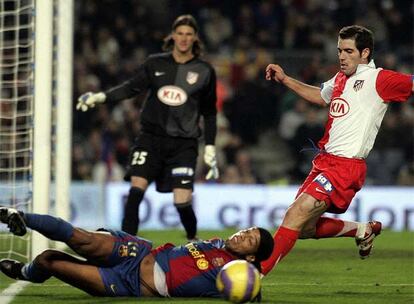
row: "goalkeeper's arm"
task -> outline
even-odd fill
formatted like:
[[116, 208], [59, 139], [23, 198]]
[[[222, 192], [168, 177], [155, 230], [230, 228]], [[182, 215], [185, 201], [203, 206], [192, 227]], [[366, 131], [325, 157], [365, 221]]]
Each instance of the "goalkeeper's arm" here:
[[96, 93], [90, 92], [85, 93], [78, 98], [78, 102], [76, 108], [77, 110], [81, 110], [84, 112], [91, 108], [94, 108], [96, 104], [107, 102], [117, 101], [129, 98], [140, 93], [142, 91], [136, 88], [134, 84], [134, 78], [124, 83], [105, 92], [100, 92]]
[[77, 110], [87, 111], [89, 108], [93, 108], [96, 104], [106, 102], [114, 102], [133, 97], [139, 94], [147, 88], [149, 84], [147, 75], [145, 65], [142, 65], [137, 71], [136, 75], [132, 78], [119, 85], [108, 90], [104, 92], [94, 93], [88, 92], [84, 94], [79, 97], [77, 107], [76, 105]]

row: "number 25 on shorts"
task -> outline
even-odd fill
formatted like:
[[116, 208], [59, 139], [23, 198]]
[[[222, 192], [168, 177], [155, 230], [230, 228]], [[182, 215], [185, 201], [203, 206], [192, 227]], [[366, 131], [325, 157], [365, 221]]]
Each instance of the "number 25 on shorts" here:
[[131, 164], [132, 166], [135, 165], [141, 165], [145, 163], [146, 159], [148, 153], [145, 151], [137, 151], [133, 153]]

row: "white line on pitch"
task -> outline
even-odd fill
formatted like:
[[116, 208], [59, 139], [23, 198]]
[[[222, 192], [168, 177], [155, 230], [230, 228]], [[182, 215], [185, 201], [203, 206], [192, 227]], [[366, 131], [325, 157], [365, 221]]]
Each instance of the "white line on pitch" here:
[[17, 294], [21, 292], [30, 282], [24, 281], [17, 281], [9, 286], [9, 287], [3, 290], [0, 294], [0, 302], [3, 304], [7, 304], [11, 302]]

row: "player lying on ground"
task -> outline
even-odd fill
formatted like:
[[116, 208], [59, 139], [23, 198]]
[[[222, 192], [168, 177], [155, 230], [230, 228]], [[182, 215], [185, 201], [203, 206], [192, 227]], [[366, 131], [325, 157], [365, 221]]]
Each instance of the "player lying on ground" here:
[[318, 144], [319, 152], [314, 159], [311, 171], [299, 190], [295, 200], [288, 209], [280, 226], [274, 236], [275, 248], [270, 259], [262, 263], [263, 273], [268, 273], [294, 246], [298, 238], [326, 238], [342, 236], [355, 237], [361, 258], [367, 258], [370, 254], [374, 238], [381, 232], [381, 222], [360, 223], [322, 216], [325, 212], [337, 213], [345, 213], [354, 197], [364, 184], [366, 173], [366, 165], [365, 160], [372, 148], [382, 120], [390, 102], [405, 102], [414, 92], [414, 76], [375, 67], [373, 60], [374, 42], [372, 32], [362, 26], [355, 25], [342, 28], [339, 34], [337, 47], [340, 70], [332, 79], [324, 83], [321, 88], [305, 84], [287, 75], [279, 64], [269, 64], [266, 69], [266, 79], [283, 84], [309, 102], [325, 107], [330, 107], [324, 135]]
[[119, 231], [88, 231], [74, 227], [69, 223], [61, 219], [47, 215], [24, 213], [11, 208], [0, 207], [0, 221], [8, 225], [10, 232], [20, 236], [26, 234], [26, 226], [37, 231], [52, 240], [64, 242], [86, 261], [61, 251], [49, 249], [37, 256], [32, 262], [25, 264], [16, 260], [4, 259], [0, 261], [0, 271], [14, 279], [30, 281], [36, 283], [42, 283], [53, 276], [94, 296], [124, 296], [201, 297], [220, 297], [215, 284], [216, 276], [224, 264], [235, 259], [244, 259], [256, 265], [268, 258], [273, 250], [273, 239], [270, 233], [265, 229], [254, 227], [240, 231], [225, 240], [216, 238], [207, 241], [190, 243], [179, 247], [169, 243], [153, 249], [150, 241]]

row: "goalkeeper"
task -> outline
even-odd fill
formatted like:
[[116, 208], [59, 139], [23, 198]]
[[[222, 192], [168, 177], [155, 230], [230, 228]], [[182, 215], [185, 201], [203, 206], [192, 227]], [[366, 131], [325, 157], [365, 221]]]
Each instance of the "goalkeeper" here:
[[76, 109], [85, 111], [102, 102], [114, 102], [133, 97], [145, 91], [149, 92], [141, 114], [142, 131], [130, 152], [129, 166], [125, 178], [131, 185], [125, 207], [121, 230], [133, 235], [137, 234], [139, 223], [139, 206], [150, 183], [155, 181], [157, 192], [174, 192], [174, 203], [186, 232], [187, 240], [196, 240], [197, 226], [197, 219], [192, 206], [192, 196], [195, 170], [198, 153], [198, 137], [202, 134], [199, 125], [200, 115], [203, 115], [205, 144], [204, 161], [210, 167], [206, 179], [219, 178], [216, 160], [215, 144], [216, 128], [216, 73], [210, 64], [200, 59], [201, 46], [196, 20], [190, 15], [181, 15], [173, 22], [171, 34], [165, 38], [163, 48], [166, 52], [149, 56], [143, 64], [138, 68], [134, 77], [120, 85], [105, 92], [94, 93], [90, 92], [83, 94], [79, 99]]

